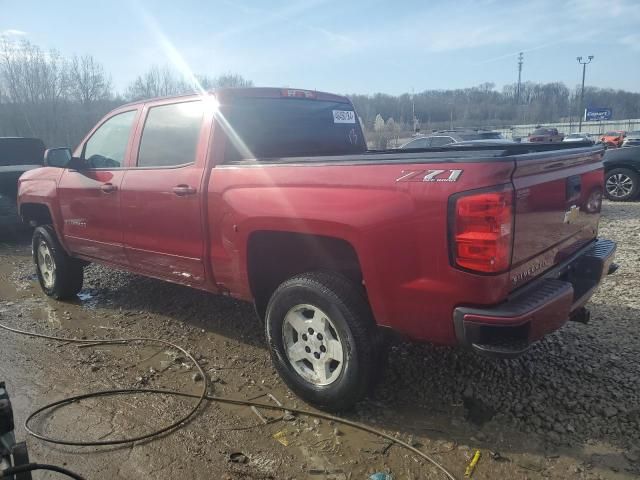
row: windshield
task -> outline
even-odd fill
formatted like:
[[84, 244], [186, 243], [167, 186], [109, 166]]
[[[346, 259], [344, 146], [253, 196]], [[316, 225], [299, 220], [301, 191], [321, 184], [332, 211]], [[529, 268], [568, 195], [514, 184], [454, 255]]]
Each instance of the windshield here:
[[228, 140], [225, 161], [233, 161], [251, 158], [288, 157], [322, 155], [341, 155], [366, 152], [366, 144], [356, 115], [351, 104], [310, 99], [269, 98], [240, 98], [233, 99], [233, 103], [222, 107], [221, 111], [228, 124], [227, 131]]
[[549, 135], [551, 134], [550, 130], [542, 128], [540, 129], [538, 129], [534, 130], [532, 134], [535, 135]]
[[621, 135], [621, 132], [612, 131], [610, 132], [605, 133], [605, 136], [612, 136], [616, 137]]

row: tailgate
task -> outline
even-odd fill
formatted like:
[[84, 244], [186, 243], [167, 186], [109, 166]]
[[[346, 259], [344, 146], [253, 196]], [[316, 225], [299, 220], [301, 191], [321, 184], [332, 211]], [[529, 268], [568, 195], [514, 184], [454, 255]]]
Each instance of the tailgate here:
[[603, 186], [603, 168], [602, 164], [603, 150], [599, 147], [521, 155], [516, 157], [516, 168], [513, 175], [513, 183], [515, 191], [515, 215], [514, 238], [511, 274], [512, 288], [516, 288], [548, 270], [596, 238], [600, 214]]

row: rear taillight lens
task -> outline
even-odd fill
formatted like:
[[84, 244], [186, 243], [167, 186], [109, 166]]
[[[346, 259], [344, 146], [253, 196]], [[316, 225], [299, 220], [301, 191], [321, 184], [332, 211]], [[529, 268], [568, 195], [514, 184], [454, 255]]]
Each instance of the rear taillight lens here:
[[307, 90], [293, 89], [284, 89], [280, 91], [282, 97], [297, 98], [316, 99], [316, 92]]
[[477, 193], [457, 197], [454, 201], [452, 211], [451, 245], [454, 264], [459, 267], [470, 270], [485, 273], [497, 273], [506, 271], [510, 267], [513, 231], [513, 191], [509, 189], [504, 191]]

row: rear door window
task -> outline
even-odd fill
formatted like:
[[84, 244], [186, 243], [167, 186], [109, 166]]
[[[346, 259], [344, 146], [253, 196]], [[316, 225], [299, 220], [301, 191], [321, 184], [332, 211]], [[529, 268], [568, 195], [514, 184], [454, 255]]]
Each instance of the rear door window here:
[[240, 97], [221, 107], [218, 122], [227, 134], [228, 141], [225, 151], [225, 161], [230, 162], [254, 158], [273, 158], [324, 155], [345, 155], [366, 152], [366, 143], [361, 130], [358, 118], [350, 104], [341, 102], [311, 99], [289, 98], [244, 98]]
[[151, 107], [147, 116], [142, 133], [137, 162], [137, 167], [167, 167], [188, 164], [194, 162], [203, 118], [203, 105], [201, 101], [192, 101]]

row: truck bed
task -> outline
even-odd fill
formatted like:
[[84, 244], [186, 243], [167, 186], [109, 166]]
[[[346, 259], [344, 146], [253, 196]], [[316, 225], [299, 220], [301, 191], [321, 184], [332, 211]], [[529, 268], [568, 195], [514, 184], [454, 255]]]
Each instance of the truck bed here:
[[363, 164], [398, 163], [465, 162], [510, 161], [516, 156], [538, 153], [543, 155], [536, 158], [552, 157], [556, 156], [558, 151], [580, 154], [601, 151], [602, 147], [593, 145], [587, 142], [566, 142], [568, 143], [538, 144], [533, 143], [493, 144], [452, 146], [432, 148], [400, 150], [396, 149], [380, 150], [372, 150], [358, 154], [321, 156], [315, 155], [282, 158], [278, 157], [247, 159], [228, 163], [224, 165], [241, 165], [290, 164], [315, 163], [320, 164], [330, 163]]

